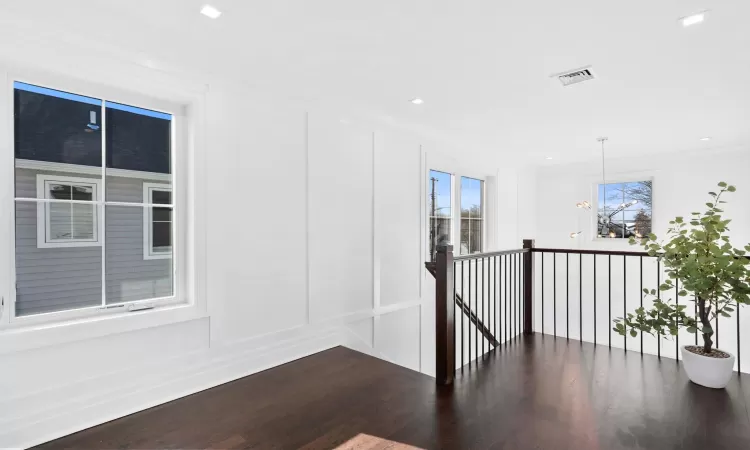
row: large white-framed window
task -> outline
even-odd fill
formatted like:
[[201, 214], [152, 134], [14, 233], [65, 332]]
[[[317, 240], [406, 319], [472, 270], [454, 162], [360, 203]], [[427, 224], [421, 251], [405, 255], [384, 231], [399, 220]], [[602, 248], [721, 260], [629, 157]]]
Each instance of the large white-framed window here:
[[[144, 209], [143, 214], [144, 219], [143, 228], [143, 258], [146, 260], [163, 259], [167, 259], [171, 258], [172, 252], [172, 213], [171, 209], [158, 206], [152, 206]], [[171, 204], [171, 195], [172, 191], [168, 184], [154, 183], [143, 183], [143, 199], [144, 203], [152, 205], [167, 205]]]
[[[0, 95], [4, 117], [9, 117], [10, 142], [13, 153], [2, 160], [3, 170], [11, 165], [10, 178], [0, 189], [13, 191], [9, 250], [10, 280], [16, 280], [3, 304], [3, 315], [0, 326], [23, 326], [177, 305], [189, 303], [183, 283], [189, 267], [181, 256], [185, 254], [186, 197], [180, 188], [186, 162], [177, 158], [177, 150], [188, 137], [185, 105], [85, 81], [31, 72], [30, 76], [8, 74], [8, 90]], [[149, 219], [149, 255], [144, 254], [144, 216]], [[160, 186], [144, 197], [144, 179]]]
[[42, 200], [37, 205], [37, 248], [62, 248], [96, 246], [101, 246], [99, 227], [101, 220], [101, 210], [96, 203], [101, 201], [101, 180], [93, 178], [85, 178], [60, 175], [38, 174], [36, 188], [38, 199]]

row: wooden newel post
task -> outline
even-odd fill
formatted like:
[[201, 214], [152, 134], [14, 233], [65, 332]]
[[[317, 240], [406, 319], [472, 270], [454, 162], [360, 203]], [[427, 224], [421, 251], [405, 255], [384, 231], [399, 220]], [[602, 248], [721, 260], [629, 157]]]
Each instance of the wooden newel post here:
[[528, 335], [533, 333], [533, 326], [532, 322], [533, 312], [534, 269], [534, 260], [532, 251], [530, 250], [534, 248], [534, 240], [527, 239], [523, 241], [523, 249], [530, 249], [523, 254], [523, 281], [524, 285], [523, 290], [524, 311], [523, 318], [523, 333]]
[[453, 245], [442, 245], [437, 247], [436, 264], [436, 366], [436, 374], [437, 384], [446, 385], [453, 383], [456, 368], [454, 322], [455, 301], [454, 280]]

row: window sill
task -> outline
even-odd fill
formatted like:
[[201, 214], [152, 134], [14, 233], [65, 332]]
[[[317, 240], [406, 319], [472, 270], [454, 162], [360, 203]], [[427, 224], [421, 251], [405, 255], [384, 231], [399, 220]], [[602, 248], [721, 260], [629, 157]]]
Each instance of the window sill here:
[[91, 317], [75, 320], [17, 327], [0, 330], [0, 355], [4, 354], [96, 338], [110, 335], [201, 319], [210, 317], [205, 311], [201, 311], [196, 305], [185, 304], [162, 307], [146, 311], [126, 312], [104, 316]]

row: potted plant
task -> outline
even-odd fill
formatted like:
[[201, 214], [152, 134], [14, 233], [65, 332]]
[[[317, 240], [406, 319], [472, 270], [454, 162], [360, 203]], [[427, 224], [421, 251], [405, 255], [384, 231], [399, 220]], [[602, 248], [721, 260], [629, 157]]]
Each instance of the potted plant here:
[[677, 335], [679, 329], [686, 328], [688, 332], [702, 334], [703, 346], [686, 345], [681, 347], [684, 368], [690, 380], [697, 384], [713, 388], [724, 388], [730, 380], [736, 356], [714, 347], [712, 321], [717, 317], [730, 317], [737, 307], [750, 303], [750, 260], [746, 255], [750, 250], [750, 244], [741, 249], [732, 246], [726, 233], [731, 220], [722, 218], [723, 195], [737, 191], [735, 187], [721, 181], [718, 192], [710, 192], [711, 201], [706, 203], [707, 209], [704, 213], [693, 212], [691, 218], [676, 217], [670, 224], [665, 241], [658, 241], [657, 236], [652, 233], [640, 239], [631, 238], [629, 243], [642, 245], [649, 255], [658, 257], [665, 268], [667, 279], [657, 288], [661, 291], [674, 291], [677, 281], [681, 289], [676, 295], [697, 303], [695, 308], [688, 308], [686, 302], [679, 304], [671, 299], [660, 299], [655, 289], [644, 289], [644, 294], [654, 298], [651, 309], [639, 308], [623, 317], [614, 320], [614, 331], [624, 336], [628, 333], [634, 337], [641, 333], [648, 333], [657, 337]]

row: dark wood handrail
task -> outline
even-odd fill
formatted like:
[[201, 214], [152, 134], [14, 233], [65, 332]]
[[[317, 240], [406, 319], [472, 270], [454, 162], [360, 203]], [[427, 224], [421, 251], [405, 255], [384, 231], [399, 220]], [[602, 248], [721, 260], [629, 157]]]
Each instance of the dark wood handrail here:
[[534, 248], [530, 250], [534, 253], [557, 253], [580, 254], [602, 255], [623, 256], [642, 256], [646, 257], [651, 256], [646, 252], [617, 251], [613, 250], [593, 250], [571, 249], [543, 248]]
[[[530, 252], [537, 253], [557, 253], [580, 254], [603, 255], [621, 256], [652, 257], [656, 257], [661, 255], [651, 255], [647, 252], [616, 251], [612, 250], [592, 250], [570, 249], [544, 248], [533, 248]], [[750, 255], [748, 255], [743, 257], [750, 260]]]
[[477, 259], [490, 257], [497, 256], [517, 254], [521, 254], [529, 252], [531, 250], [521, 248], [523, 249], [515, 249], [498, 251], [482, 253], [476, 253], [464, 255], [454, 256], [453, 260], [455, 261]]
[[[471, 309], [468, 305], [465, 304], [460, 294], [455, 292], [455, 301], [457, 305], [462, 311], [477, 328], [484, 338], [488, 340], [493, 346], [498, 346], [500, 343], [493, 334], [483, 323]], [[425, 266], [429, 273], [431, 273], [435, 278], [437, 275], [436, 270], [436, 263], [432, 262], [425, 262]]]

